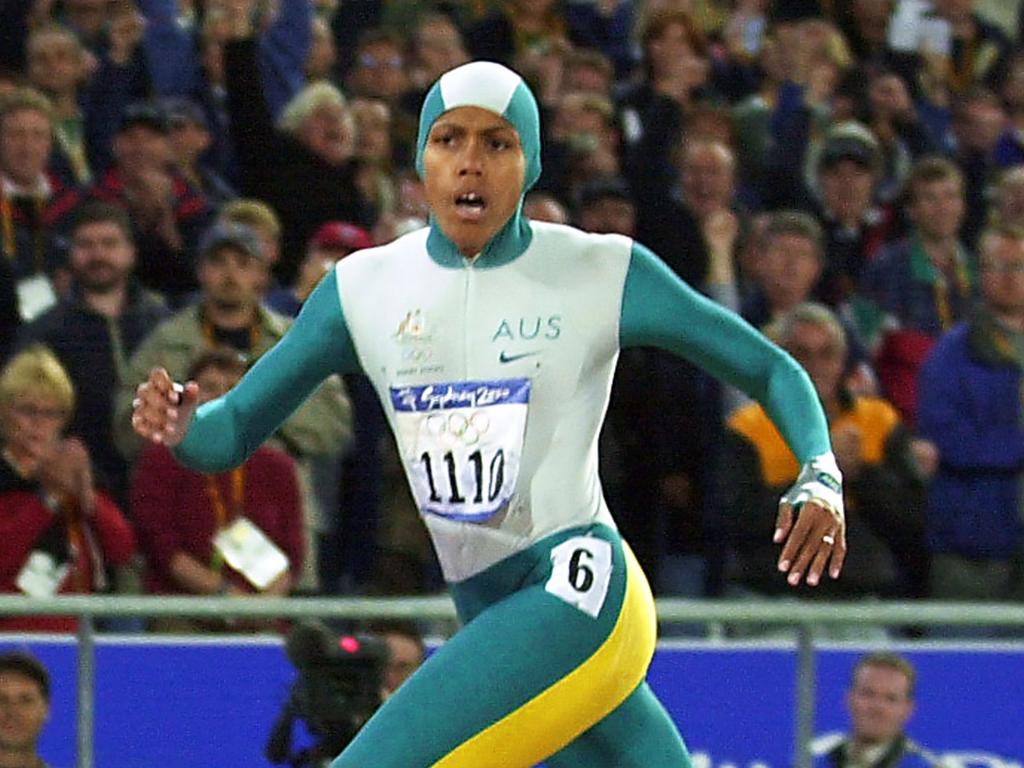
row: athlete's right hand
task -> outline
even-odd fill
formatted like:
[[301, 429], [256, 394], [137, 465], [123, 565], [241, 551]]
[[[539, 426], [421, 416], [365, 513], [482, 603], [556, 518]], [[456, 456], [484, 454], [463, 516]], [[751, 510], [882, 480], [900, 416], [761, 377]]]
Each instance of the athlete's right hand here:
[[147, 380], [138, 386], [133, 404], [132, 426], [137, 433], [146, 439], [172, 447], [177, 445], [183, 440], [198, 405], [198, 386], [194, 381], [183, 385], [173, 382], [165, 368], [153, 368]]

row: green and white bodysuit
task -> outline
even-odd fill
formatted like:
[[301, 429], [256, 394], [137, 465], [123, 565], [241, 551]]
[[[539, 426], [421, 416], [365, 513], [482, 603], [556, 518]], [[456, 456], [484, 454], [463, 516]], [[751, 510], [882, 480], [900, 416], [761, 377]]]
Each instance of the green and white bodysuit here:
[[[617, 533], [598, 480], [597, 444], [619, 350], [628, 345], [652, 345], [680, 354], [763, 403], [802, 463], [830, 453], [826, 423], [811, 383], [796, 363], [745, 323], [684, 285], [652, 252], [624, 237], [588, 234], [566, 226], [530, 223], [517, 212], [476, 258], [466, 260], [435, 224], [390, 243], [347, 256], [315, 289], [290, 332], [225, 397], [202, 407], [176, 454], [192, 467], [211, 472], [241, 463], [330, 374], [360, 371], [372, 380], [395, 433], [414, 498], [419, 505], [464, 626], [382, 708], [332, 766], [336, 768], [526, 768], [544, 760], [548, 768], [676, 768], [690, 763], [672, 723], [643, 680], [655, 644], [655, 615], [650, 590], [636, 561]], [[518, 76], [495, 64], [473, 63], [445, 75], [428, 95], [421, 119], [420, 148], [435, 118], [457, 105], [482, 106], [506, 117], [517, 128], [527, 159], [526, 191], [539, 174], [539, 140], [534, 99]]]

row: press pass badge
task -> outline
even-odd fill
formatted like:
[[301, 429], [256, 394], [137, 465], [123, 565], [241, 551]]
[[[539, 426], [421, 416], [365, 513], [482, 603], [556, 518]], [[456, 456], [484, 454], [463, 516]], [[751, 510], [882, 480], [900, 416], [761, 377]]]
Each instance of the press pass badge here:
[[391, 400], [395, 413], [395, 424], [404, 464], [417, 505], [422, 512], [464, 522], [481, 522], [493, 516], [507, 504], [516, 487], [522, 454], [531, 384], [527, 378], [498, 380], [453, 382], [390, 388]]
[[259, 528], [246, 518], [240, 517], [233, 524], [219, 532], [213, 539], [213, 546], [227, 564], [241, 575], [255, 588], [262, 591], [288, 570], [289, 559]]
[[15, 584], [20, 591], [31, 597], [49, 597], [55, 595], [63, 581], [69, 569], [69, 564], [65, 562], [60, 563], [48, 552], [36, 550], [31, 552], [25, 564], [17, 576]]

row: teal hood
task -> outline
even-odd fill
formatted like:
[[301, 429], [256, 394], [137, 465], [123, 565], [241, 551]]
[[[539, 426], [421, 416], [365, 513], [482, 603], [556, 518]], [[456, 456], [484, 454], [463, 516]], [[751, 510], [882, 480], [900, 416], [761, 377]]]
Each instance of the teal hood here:
[[[533, 237], [529, 223], [522, 213], [523, 199], [528, 190], [535, 184], [541, 173], [540, 119], [538, 106], [535, 97], [520, 75], [500, 64], [482, 61], [465, 64], [442, 75], [429, 91], [421, 109], [417, 141], [416, 169], [423, 179], [423, 153], [432, 126], [442, 114], [457, 107], [473, 106], [488, 110], [503, 117], [516, 129], [525, 157], [525, 170], [523, 187], [515, 213], [485, 247], [476, 262], [480, 267], [496, 266], [509, 262], [525, 251]], [[463, 266], [464, 258], [431, 216], [428, 250], [435, 261], [445, 266]]]

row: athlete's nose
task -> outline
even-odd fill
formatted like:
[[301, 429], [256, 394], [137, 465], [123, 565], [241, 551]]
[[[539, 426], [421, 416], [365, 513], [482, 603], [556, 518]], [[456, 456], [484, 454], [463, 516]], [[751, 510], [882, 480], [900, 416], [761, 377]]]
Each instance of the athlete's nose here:
[[466, 143], [464, 150], [459, 154], [459, 176], [474, 175], [480, 175], [483, 170], [483, 155], [481, 143], [477, 140], [471, 140]]

